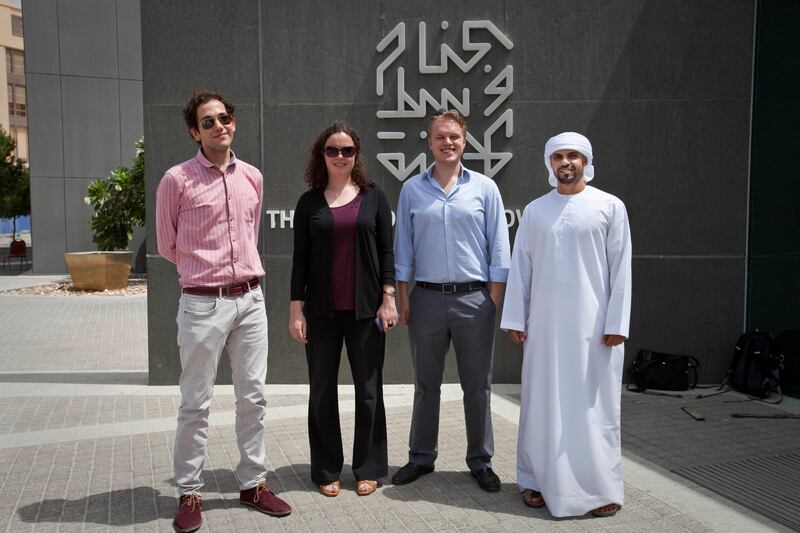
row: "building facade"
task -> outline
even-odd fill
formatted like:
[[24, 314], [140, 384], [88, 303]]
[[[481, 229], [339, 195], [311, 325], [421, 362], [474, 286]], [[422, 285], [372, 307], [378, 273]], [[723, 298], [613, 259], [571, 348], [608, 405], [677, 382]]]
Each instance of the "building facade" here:
[[0, 126], [17, 141], [17, 157], [28, 161], [27, 95], [26, 93], [25, 66], [22, 12], [20, 6], [12, 3], [0, 1], [0, 55], [0, 59], [3, 63], [0, 67], [0, 101], [8, 101], [8, 106], [0, 106]]
[[[438, 107], [453, 107], [468, 115], [470, 138], [464, 164], [493, 177], [503, 194], [512, 237], [526, 203], [549, 190], [541, 153], [547, 137], [564, 130], [583, 131], [595, 145], [596, 186], [619, 196], [628, 206], [634, 242], [634, 284], [631, 338], [625, 347], [628, 363], [640, 348], [697, 356], [701, 382], [720, 382], [729, 363], [734, 342], [744, 328], [800, 328], [800, 216], [796, 165], [780, 156], [800, 150], [793, 123], [800, 116], [798, 38], [791, 22], [800, 18], [800, 3], [777, 0], [736, 0], [729, 2], [614, 0], [603, 2], [468, 0], [458, 3], [341, 1], [332, 9], [311, 1], [237, 0], [141, 0], [92, 0], [24, 0], [25, 19], [35, 260], [38, 272], [63, 272], [63, 252], [93, 248], [86, 223], [91, 212], [82, 200], [89, 180], [131, 160], [134, 139], [144, 130], [146, 142], [150, 381], [155, 384], [176, 383], [179, 371], [174, 318], [180, 293], [174, 266], [157, 254], [154, 217], [155, 189], [165, 170], [195, 153], [180, 111], [194, 89], [217, 89], [237, 106], [236, 155], [262, 169], [266, 181], [260, 248], [267, 273], [265, 281], [270, 332], [270, 382], [303, 383], [307, 378], [304, 350], [287, 333], [293, 209], [302, 191], [306, 149], [318, 132], [335, 119], [348, 120], [361, 134], [369, 172], [395, 205], [404, 180], [427, 164], [424, 118]], [[388, 336], [385, 382], [410, 382], [412, 371], [404, 328]], [[518, 382], [522, 352], [501, 335], [496, 339], [495, 382]], [[229, 369], [223, 358], [219, 381], [229, 381]], [[454, 360], [444, 377], [456, 380]]]
[[[84, 201], [89, 183], [94, 179], [104, 177], [119, 166], [130, 166], [135, 152], [135, 142], [143, 132], [140, 9], [138, 0], [76, 0], [72, 1], [24, 0], [26, 42], [25, 57], [29, 109], [31, 193], [32, 214], [31, 221], [34, 273], [66, 273], [64, 253], [96, 250], [88, 223], [93, 211]], [[144, 230], [139, 230], [128, 247], [133, 251], [143, 250]]]

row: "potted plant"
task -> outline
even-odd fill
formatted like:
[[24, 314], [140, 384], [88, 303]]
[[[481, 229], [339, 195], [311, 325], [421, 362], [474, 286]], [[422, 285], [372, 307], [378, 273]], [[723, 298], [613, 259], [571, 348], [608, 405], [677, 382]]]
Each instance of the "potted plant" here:
[[144, 142], [141, 137], [136, 143], [136, 154], [131, 168], [120, 167], [111, 172], [110, 176], [95, 180], [88, 186], [88, 194], [84, 201], [94, 207], [95, 212], [88, 223], [93, 231], [93, 241], [100, 251], [89, 252], [65, 253], [65, 260], [75, 288], [89, 290], [121, 289], [127, 287], [133, 254], [127, 248], [135, 227], [144, 225], [145, 214]]

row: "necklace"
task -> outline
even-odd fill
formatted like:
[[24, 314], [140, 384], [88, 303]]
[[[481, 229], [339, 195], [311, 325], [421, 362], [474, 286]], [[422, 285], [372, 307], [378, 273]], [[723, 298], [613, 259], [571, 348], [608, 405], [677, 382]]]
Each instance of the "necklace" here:
[[348, 186], [350, 184], [349, 180], [338, 192], [336, 192], [332, 190], [330, 191], [335, 195], [334, 200], [334, 201], [337, 200], [344, 191]]

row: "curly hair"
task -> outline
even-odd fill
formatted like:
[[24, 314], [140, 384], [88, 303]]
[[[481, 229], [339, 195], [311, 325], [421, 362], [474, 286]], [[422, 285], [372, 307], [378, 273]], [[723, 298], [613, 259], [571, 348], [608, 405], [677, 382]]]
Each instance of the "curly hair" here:
[[360, 138], [355, 130], [344, 122], [338, 121], [332, 124], [322, 131], [308, 149], [308, 162], [305, 174], [305, 180], [310, 189], [321, 192], [325, 190], [329, 178], [324, 153], [325, 144], [330, 136], [337, 133], [344, 133], [352, 138], [356, 151], [354, 164], [351, 176], [353, 183], [361, 190], [375, 185], [373, 181], [367, 178], [365, 165], [361, 156], [361, 147]]
[[183, 110], [183, 117], [189, 129], [198, 129], [197, 111], [200, 106], [211, 100], [217, 100], [223, 104], [227, 114], [234, 115], [234, 106], [226, 101], [220, 94], [212, 91], [205, 90], [194, 92]]

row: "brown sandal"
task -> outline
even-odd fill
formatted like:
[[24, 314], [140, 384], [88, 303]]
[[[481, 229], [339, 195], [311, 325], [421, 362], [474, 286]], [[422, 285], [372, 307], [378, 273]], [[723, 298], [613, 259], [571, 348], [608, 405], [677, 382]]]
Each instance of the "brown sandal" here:
[[526, 505], [533, 508], [539, 508], [545, 505], [545, 501], [541, 493], [541, 492], [530, 489], [526, 489], [521, 493], [523, 502]]
[[378, 482], [374, 480], [361, 480], [357, 482], [357, 491], [356, 491], [359, 496], [366, 496], [371, 494], [376, 491], [378, 486]]
[[320, 492], [324, 495], [328, 497], [334, 497], [338, 495], [340, 491], [340, 483], [338, 479], [327, 484], [319, 486]]
[[611, 503], [592, 510], [591, 513], [594, 517], [609, 517], [613, 516], [621, 509], [620, 505], [615, 503]]

